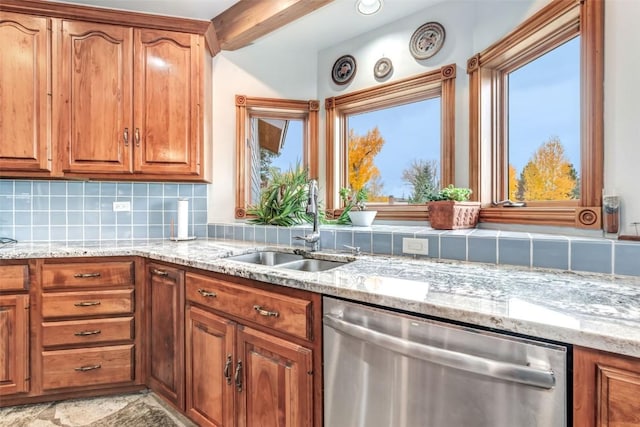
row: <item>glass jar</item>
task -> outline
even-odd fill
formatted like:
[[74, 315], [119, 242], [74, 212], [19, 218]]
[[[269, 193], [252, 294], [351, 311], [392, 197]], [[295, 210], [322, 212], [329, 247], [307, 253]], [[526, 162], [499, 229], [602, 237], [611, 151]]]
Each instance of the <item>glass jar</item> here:
[[602, 218], [603, 229], [605, 233], [617, 234], [619, 230], [620, 216], [620, 198], [617, 196], [603, 196], [603, 220]]

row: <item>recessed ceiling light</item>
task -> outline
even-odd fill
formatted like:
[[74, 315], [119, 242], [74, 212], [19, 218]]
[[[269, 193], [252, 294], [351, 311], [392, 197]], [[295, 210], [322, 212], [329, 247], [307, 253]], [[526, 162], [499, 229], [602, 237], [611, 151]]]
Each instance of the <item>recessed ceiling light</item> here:
[[377, 13], [381, 9], [382, 5], [382, 0], [356, 0], [356, 7], [358, 12], [364, 15], [371, 15]]

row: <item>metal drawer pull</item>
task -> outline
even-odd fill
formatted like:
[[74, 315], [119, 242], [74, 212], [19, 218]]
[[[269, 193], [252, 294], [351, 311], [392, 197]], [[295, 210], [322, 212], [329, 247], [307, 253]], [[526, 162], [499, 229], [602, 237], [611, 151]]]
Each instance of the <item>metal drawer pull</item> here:
[[101, 333], [101, 330], [94, 330], [90, 331], [86, 330], [85, 331], [75, 332], [74, 335], [77, 336], [85, 336], [96, 335]]
[[140, 145], [140, 132], [139, 128], [136, 128], [134, 133], [135, 139], [135, 143], [136, 147], [139, 147]]
[[238, 360], [235, 372], [235, 384], [238, 392], [242, 392], [242, 377], [241, 379], [242, 373], [242, 364], [241, 360]]
[[225, 364], [223, 373], [227, 383], [229, 386], [231, 383], [231, 373], [230, 373], [232, 362], [232, 356], [228, 354], [227, 359]]
[[166, 271], [165, 271], [157, 269], [153, 268], [155, 269], [152, 269], [152, 273], [161, 276], [167, 276], [170, 274]]
[[100, 305], [102, 303], [99, 301], [86, 301], [84, 302], [79, 302], [74, 304], [75, 306], [80, 307], [84, 307]]
[[254, 305], [253, 308], [261, 315], [267, 317], [277, 317], [279, 316], [279, 312], [275, 311], [270, 311], [263, 309], [263, 307], [259, 305]]
[[94, 370], [101, 368], [101, 365], [99, 364], [97, 365], [84, 366], [75, 368], [73, 369], [76, 371], [82, 372]]
[[124, 135], [123, 133], [124, 139], [124, 144], [125, 146], [129, 146], [129, 129], [127, 128], [124, 129]]
[[214, 292], [208, 291], [204, 289], [198, 289], [197, 292], [204, 297], [217, 297], [217, 294]]
[[91, 278], [100, 277], [101, 275], [101, 273], [97, 272], [93, 273], [80, 273], [74, 274], [74, 277], [77, 278]]
[[503, 361], [494, 360], [482, 357], [409, 341], [345, 321], [332, 314], [325, 314], [323, 322], [325, 326], [365, 342], [405, 356], [477, 374], [537, 387], [544, 389], [552, 389], [556, 382], [554, 372], [550, 370], [539, 369]]

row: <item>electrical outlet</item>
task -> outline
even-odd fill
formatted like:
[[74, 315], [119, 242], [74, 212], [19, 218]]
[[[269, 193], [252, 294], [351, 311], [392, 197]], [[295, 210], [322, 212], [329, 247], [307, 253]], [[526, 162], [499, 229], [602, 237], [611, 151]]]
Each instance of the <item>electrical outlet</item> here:
[[114, 201], [113, 204], [113, 211], [116, 212], [127, 212], [131, 210], [130, 207], [130, 202], [128, 201]]
[[428, 239], [408, 238], [403, 238], [403, 253], [411, 254], [424, 255], [428, 255]]

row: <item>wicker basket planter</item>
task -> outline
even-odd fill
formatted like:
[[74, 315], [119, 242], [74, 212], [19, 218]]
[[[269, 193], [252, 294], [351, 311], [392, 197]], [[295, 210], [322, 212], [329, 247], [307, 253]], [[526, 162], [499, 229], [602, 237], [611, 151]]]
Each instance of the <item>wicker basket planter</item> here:
[[477, 225], [480, 209], [480, 202], [436, 201], [428, 202], [428, 207], [430, 223], [432, 228], [448, 230], [457, 229], [473, 228]]

